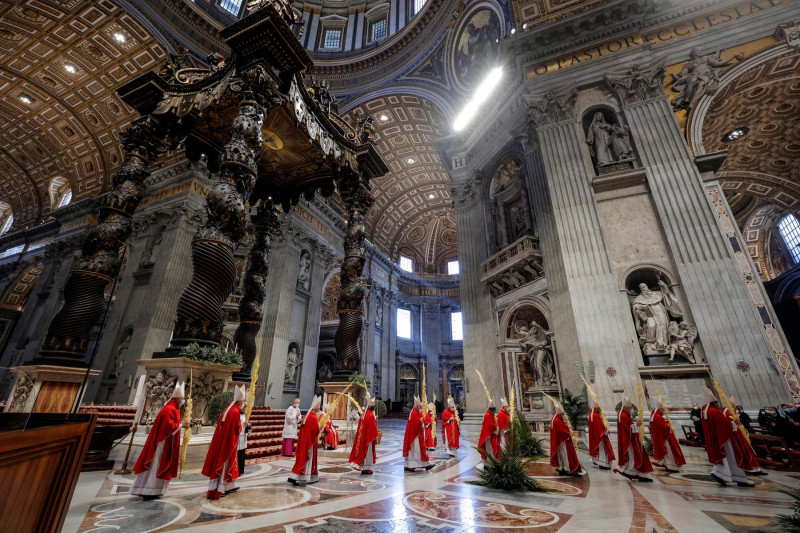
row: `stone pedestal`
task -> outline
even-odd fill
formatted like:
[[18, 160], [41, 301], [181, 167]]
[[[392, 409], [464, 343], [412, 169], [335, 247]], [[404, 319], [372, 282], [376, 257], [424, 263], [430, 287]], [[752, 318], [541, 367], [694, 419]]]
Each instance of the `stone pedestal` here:
[[[141, 418], [137, 422], [143, 425], [151, 425], [157, 414], [170, 398], [174, 390], [176, 383], [189, 381], [191, 376], [191, 390], [193, 403], [192, 418], [206, 424], [211, 424], [215, 422], [206, 420], [208, 405], [213, 397], [229, 389], [232, 373], [239, 369], [228, 365], [208, 364], [195, 360], [181, 357], [141, 359], [136, 362], [145, 370], [145, 391], [140, 400], [141, 405], [137, 405], [137, 409], [141, 414]], [[187, 383], [186, 395], [189, 396], [189, 384]]]
[[[46, 365], [31, 365], [20, 367], [14, 367], [16, 378], [15, 383], [8, 398], [6, 412], [49, 413], [69, 413], [76, 402], [80, 402], [83, 398], [77, 398], [81, 385], [87, 374], [87, 369]], [[95, 377], [100, 374], [100, 370], [88, 370], [89, 378]]]
[[[324, 392], [322, 401], [322, 405], [326, 405], [330, 406], [336, 399], [341, 394], [352, 384], [345, 381], [335, 381], [333, 382], [326, 382], [318, 384], [323, 388]], [[335, 421], [345, 421], [347, 413], [347, 401], [344, 399], [339, 403], [334, 410], [329, 413], [331, 419]], [[357, 390], [357, 385], [353, 385], [347, 392], [352, 396]]]

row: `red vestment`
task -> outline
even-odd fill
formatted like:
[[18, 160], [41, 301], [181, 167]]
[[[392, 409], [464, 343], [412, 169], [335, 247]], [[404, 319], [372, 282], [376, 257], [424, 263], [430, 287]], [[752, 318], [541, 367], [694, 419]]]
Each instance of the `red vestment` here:
[[638, 434], [633, 435], [633, 421], [629, 413], [621, 409], [618, 415], [618, 463], [621, 467], [628, 464], [629, 458], [629, 449], [632, 443], [634, 454], [634, 469], [641, 473], [648, 473], [653, 471], [649, 458], [645, 451]]
[[[363, 467], [368, 453], [370, 453], [370, 444], [375, 443], [378, 437], [378, 429], [377, 422], [372, 409], [367, 409], [359, 420], [357, 431], [353, 440], [353, 445], [349, 459], [352, 467]], [[376, 463], [376, 455], [375, 446], [371, 447], [372, 463]]]
[[600, 411], [596, 408], [592, 408], [589, 413], [588, 420], [589, 448], [590, 456], [594, 458], [598, 457], [601, 444], [604, 448], [609, 463], [616, 459], [611, 442], [608, 436], [608, 430], [603, 422]]
[[651, 414], [650, 431], [653, 448], [653, 458], [657, 461], [662, 462], [667, 455], [667, 447], [669, 447], [676, 465], [680, 466], [687, 464], [677, 439], [669, 423], [661, 413], [655, 411]]
[[425, 446], [428, 448], [436, 448], [435, 435], [433, 432], [433, 418], [432, 414], [429, 410], [424, 416], [425, 432]]
[[509, 428], [511, 421], [510, 416], [508, 412], [505, 408], [501, 408], [497, 415], [497, 423], [498, 427], [501, 431], [505, 431]]
[[158, 479], [170, 480], [178, 475], [180, 440], [180, 433], [175, 433], [181, 424], [180, 408], [179, 399], [173, 398], [160, 410], [148, 435], [147, 439], [133, 470], [138, 475], [150, 469], [157, 447], [161, 442], [166, 440], [159, 465], [157, 475]]
[[[737, 427], [731, 436], [734, 452], [736, 456], [737, 465], [743, 470], [750, 471], [756, 470], [760, 468], [757, 458], [751, 446], [743, 434], [741, 428]], [[722, 412], [732, 423], [734, 421], [733, 416], [726, 407]]]
[[453, 408], [447, 408], [442, 414], [442, 435], [447, 447], [452, 448], [459, 448], [459, 430], [455, 415]]
[[491, 451], [495, 458], [499, 459], [500, 454], [499, 445], [499, 437], [497, 433], [498, 427], [496, 418], [494, 413], [489, 410], [487, 410], [484, 416], [481, 431], [478, 442], [478, 450], [484, 460], [486, 456], [485, 452]]
[[726, 453], [724, 449], [725, 444], [730, 440], [733, 434], [733, 427], [731, 421], [719, 410], [717, 406], [709, 403], [703, 406], [702, 413], [702, 422], [708, 458], [712, 464], [722, 464], [722, 460], [726, 457]]
[[[237, 456], [239, 436], [242, 429], [240, 408], [234, 403], [221, 415], [212, 438], [202, 471], [203, 475], [213, 480], [219, 478], [226, 482], [231, 482], [239, 477], [239, 473]], [[218, 490], [209, 490], [207, 496], [208, 500], [216, 500], [220, 498], [221, 494]]]
[[335, 448], [339, 445], [339, 438], [337, 430], [334, 427], [329, 417], [324, 428], [324, 439], [326, 446], [329, 446]]
[[317, 465], [317, 455], [319, 434], [320, 430], [316, 413], [312, 409], [307, 415], [299, 432], [299, 437], [295, 455], [295, 463], [291, 472], [298, 476], [305, 476], [309, 473], [305, 471], [310, 457], [312, 459], [310, 476], [318, 476]]
[[556, 414], [551, 421], [550, 442], [551, 446], [550, 465], [560, 468], [558, 453], [561, 444], [565, 444], [569, 466], [569, 473], [580, 473], [581, 467], [572, 439], [572, 434], [562, 415]]
[[423, 461], [428, 461], [429, 459], [425, 445], [423, 417], [420, 411], [415, 406], [410, 413], [405, 432], [404, 438], [403, 457], [407, 457], [415, 440], [419, 443], [421, 459]]

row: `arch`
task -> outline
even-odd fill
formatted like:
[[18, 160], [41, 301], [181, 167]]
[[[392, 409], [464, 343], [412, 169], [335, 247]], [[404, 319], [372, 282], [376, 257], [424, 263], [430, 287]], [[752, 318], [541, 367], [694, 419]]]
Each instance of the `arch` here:
[[9, 283], [8, 288], [0, 301], [0, 307], [20, 311], [24, 310], [32, 291], [42, 272], [42, 265], [38, 262], [30, 265], [26, 268]]
[[527, 307], [532, 307], [544, 317], [545, 324], [541, 324], [546, 331], [552, 331], [551, 309], [548, 301], [542, 296], [530, 296], [521, 299], [510, 305], [504, 312], [501, 318], [499, 330], [506, 340], [514, 338], [508, 336], [508, 329], [513, 326], [512, 319], [522, 310]]
[[0, 236], [1, 236], [7, 233], [13, 225], [14, 221], [14, 216], [12, 207], [7, 202], [0, 201]]
[[69, 181], [64, 176], [57, 176], [51, 180], [48, 188], [50, 199], [50, 210], [52, 211], [68, 205], [71, 201], [72, 197], [72, 189]]
[[634, 275], [638, 272], [651, 272], [653, 278], [664, 278], [670, 287], [679, 285], [675, 277], [667, 267], [657, 263], [640, 263], [630, 267], [621, 274], [618, 280], [618, 287], [621, 292], [627, 292], [629, 283], [633, 283], [636, 278]]
[[447, 96], [441, 94], [433, 89], [408, 84], [394, 85], [365, 93], [350, 100], [340, 108], [340, 115], [344, 115], [357, 107], [366, 103], [379, 97], [392, 96], [396, 96], [406, 94], [423, 98], [428, 100], [436, 106], [442, 117], [448, 124], [452, 122], [455, 116], [455, 112]]

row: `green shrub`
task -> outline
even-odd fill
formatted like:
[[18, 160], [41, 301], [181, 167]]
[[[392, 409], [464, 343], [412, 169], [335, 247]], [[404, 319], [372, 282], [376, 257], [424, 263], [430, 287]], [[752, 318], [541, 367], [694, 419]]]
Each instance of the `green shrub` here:
[[587, 413], [586, 402], [581, 396], [572, 394], [569, 390], [565, 388], [563, 394], [563, 406], [565, 413], [569, 419], [572, 426], [573, 430], [577, 430], [578, 426], [579, 417]]
[[233, 401], [233, 391], [227, 391], [218, 394], [210, 400], [207, 410], [207, 418], [210, 423], [215, 424], [217, 423], [219, 418], [228, 405]]
[[793, 498], [792, 513], [788, 514], [783, 513], [775, 515], [774, 522], [783, 533], [800, 533], [800, 489], [796, 488], [781, 490], [779, 491], [790, 496]]
[[492, 489], [514, 492], [524, 492], [528, 491], [539, 492], [550, 492], [550, 490], [541, 485], [536, 479], [527, 474], [525, 467], [532, 459], [526, 459], [502, 449], [499, 460], [490, 455], [486, 456], [488, 461], [479, 473], [479, 481], [472, 483]]
[[387, 409], [386, 404], [381, 400], [377, 400], [376, 398], [375, 403], [375, 414], [377, 418], [381, 418], [385, 416], [387, 413]]
[[182, 357], [199, 361], [205, 364], [218, 364], [240, 368], [245, 364], [240, 353], [228, 350], [221, 346], [215, 346], [207, 345], [202, 347], [197, 343], [191, 343], [183, 348], [179, 354]]
[[512, 420], [507, 434], [506, 442], [510, 452], [523, 457], [532, 458], [536, 458], [544, 456], [543, 440], [535, 436], [528, 422], [520, 412], [516, 412], [515, 420]]

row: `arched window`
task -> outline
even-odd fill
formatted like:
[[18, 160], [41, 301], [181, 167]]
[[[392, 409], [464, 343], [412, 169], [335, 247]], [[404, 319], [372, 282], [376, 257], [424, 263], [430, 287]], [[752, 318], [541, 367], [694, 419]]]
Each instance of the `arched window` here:
[[54, 210], [65, 206], [69, 204], [72, 198], [72, 193], [70, 185], [67, 179], [63, 177], [56, 177], [51, 180], [49, 189], [51, 210]]
[[4, 202], [0, 202], [0, 235], [7, 233], [13, 225], [14, 219], [13, 211], [10, 205]]
[[800, 263], [800, 224], [795, 216], [791, 214], [788, 214], [781, 219], [778, 225], [779, 230], [795, 264]]

